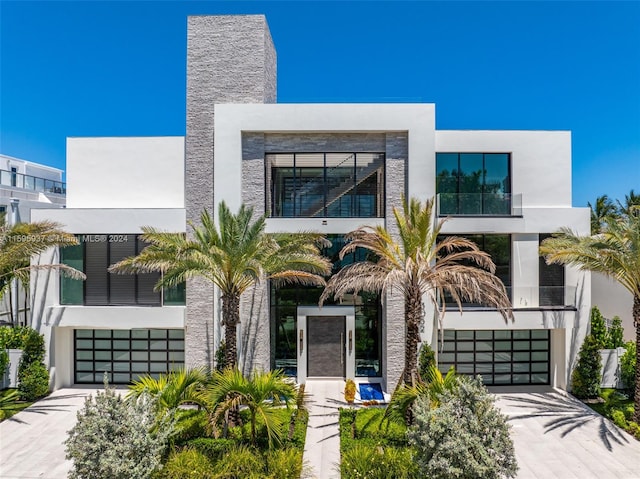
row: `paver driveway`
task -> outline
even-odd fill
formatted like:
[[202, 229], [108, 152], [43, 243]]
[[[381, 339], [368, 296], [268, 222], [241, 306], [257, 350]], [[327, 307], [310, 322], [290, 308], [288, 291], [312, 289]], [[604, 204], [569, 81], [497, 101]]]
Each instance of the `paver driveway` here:
[[76, 423], [76, 412], [83, 406], [85, 398], [90, 394], [95, 394], [96, 389], [84, 389], [69, 388], [56, 391], [49, 396], [0, 424], [0, 479], [65, 479], [71, 466], [70, 462], [66, 461], [63, 442], [66, 438], [66, 433]]
[[497, 404], [509, 418], [517, 457], [520, 468], [518, 479], [640, 479], [640, 442], [616, 427], [613, 423], [596, 413], [574, 398], [549, 388], [529, 388], [521, 390], [490, 388], [491, 392], [496, 393], [498, 398]]

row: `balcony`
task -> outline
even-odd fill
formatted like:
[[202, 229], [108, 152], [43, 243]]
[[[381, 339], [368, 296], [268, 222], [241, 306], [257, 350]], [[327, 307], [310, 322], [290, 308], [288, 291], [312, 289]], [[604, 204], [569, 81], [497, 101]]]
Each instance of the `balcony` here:
[[[513, 310], [575, 310], [576, 306], [576, 287], [572, 286], [516, 286], [506, 287], [507, 295], [511, 298]], [[472, 303], [462, 303], [463, 310], [494, 310], [496, 309], [484, 305]], [[447, 300], [446, 305], [448, 310], [456, 310], [457, 306], [453, 301]]]
[[66, 183], [19, 173], [5, 170], [0, 170], [0, 185], [23, 189], [37, 192], [50, 193], [61, 195], [66, 195]]
[[490, 217], [522, 217], [522, 194], [498, 193], [439, 193], [436, 197], [437, 216]]

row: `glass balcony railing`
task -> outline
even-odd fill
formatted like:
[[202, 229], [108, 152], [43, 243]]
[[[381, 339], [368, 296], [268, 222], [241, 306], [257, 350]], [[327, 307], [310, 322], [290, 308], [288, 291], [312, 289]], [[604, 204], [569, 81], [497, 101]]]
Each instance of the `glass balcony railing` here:
[[39, 192], [66, 195], [66, 183], [19, 173], [5, 170], [0, 170], [0, 185], [8, 186], [18, 188]]
[[[576, 307], [576, 287], [570, 286], [556, 286], [524, 287], [512, 286], [506, 288], [508, 296], [510, 297], [514, 310], [523, 309], [571, 309]], [[462, 303], [463, 310], [493, 309], [483, 305], [472, 303]], [[454, 310], [458, 307], [453, 301], [448, 299], [446, 303], [447, 310]]]
[[522, 216], [522, 194], [496, 193], [438, 193], [436, 199], [438, 216]]

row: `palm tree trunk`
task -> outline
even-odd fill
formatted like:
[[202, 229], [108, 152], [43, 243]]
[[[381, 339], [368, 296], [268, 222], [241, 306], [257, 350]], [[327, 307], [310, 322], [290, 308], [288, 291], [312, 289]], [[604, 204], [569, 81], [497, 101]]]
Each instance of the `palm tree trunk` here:
[[633, 318], [636, 331], [636, 365], [635, 378], [634, 401], [634, 410], [633, 421], [640, 424], [640, 296], [634, 294], [633, 314]]
[[225, 327], [225, 368], [229, 368], [234, 369], [237, 365], [237, 325], [240, 321], [240, 300], [239, 295], [233, 294], [222, 295], [222, 303], [223, 323]]
[[421, 292], [417, 284], [412, 284], [407, 286], [405, 294], [405, 309], [406, 327], [405, 350], [405, 365], [403, 381], [409, 385], [413, 384], [414, 379], [416, 376], [417, 366], [418, 344], [420, 340], [419, 327], [422, 315], [422, 297]]

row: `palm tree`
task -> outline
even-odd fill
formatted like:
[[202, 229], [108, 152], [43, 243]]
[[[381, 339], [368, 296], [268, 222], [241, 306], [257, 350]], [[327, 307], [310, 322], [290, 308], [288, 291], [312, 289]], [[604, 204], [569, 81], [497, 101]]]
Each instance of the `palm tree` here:
[[618, 215], [618, 209], [611, 199], [606, 194], [596, 198], [595, 206], [589, 202], [586, 204], [590, 207], [591, 229], [591, 234], [596, 234], [600, 233], [604, 224], [606, 218], [610, 217], [614, 217]]
[[196, 368], [188, 370], [183, 367], [176, 371], [171, 371], [167, 374], [160, 374], [158, 378], [147, 375], [141, 377], [134, 381], [129, 387], [129, 392], [127, 398], [136, 399], [146, 392], [157, 399], [157, 405], [163, 410], [177, 409], [181, 405], [187, 403], [194, 403], [199, 405], [203, 405], [202, 391], [207, 381], [207, 377], [203, 369]]
[[237, 368], [232, 369], [228, 368], [222, 371], [214, 371], [206, 396], [213, 410], [212, 421], [214, 425], [219, 423], [227, 411], [231, 411], [242, 405], [246, 406], [250, 413], [251, 435], [252, 444], [256, 445], [256, 429], [258, 418], [264, 424], [270, 448], [274, 443], [280, 443], [284, 435], [285, 422], [282, 415], [278, 413], [279, 407], [283, 405], [288, 408], [296, 396], [296, 388], [292, 381], [284, 376], [283, 372], [279, 370], [266, 372], [254, 371], [249, 377], [245, 377]]
[[619, 214], [625, 216], [629, 216], [633, 214], [640, 214], [640, 194], [636, 194], [632, 188], [629, 195], [625, 195], [625, 200], [623, 204], [619, 200], [617, 201]]
[[[552, 264], [572, 265], [582, 270], [601, 273], [615, 280], [628, 290], [633, 295], [633, 308], [632, 313], [636, 330], [636, 345], [640, 346], [640, 215], [631, 210], [628, 215], [617, 218], [605, 218], [605, 226], [600, 234], [591, 236], [582, 236], [576, 235], [568, 229], [564, 229], [554, 236], [543, 241], [540, 248], [540, 253], [545, 256], [547, 263]], [[634, 422], [640, 422], [640, 367], [636, 371]], [[636, 347], [636, 351], [640, 354], [640, 348]], [[640, 365], [640, 355], [636, 363]]]
[[[77, 238], [73, 235], [63, 231], [58, 223], [50, 221], [40, 221], [31, 223], [18, 223], [14, 225], [8, 225], [4, 223], [0, 225], [0, 299], [7, 293], [11, 294], [11, 286], [14, 280], [19, 281], [26, 290], [29, 285], [29, 278], [32, 271], [51, 269], [59, 270], [64, 274], [75, 279], [85, 279], [85, 274], [69, 266], [62, 264], [31, 265], [31, 258], [45, 252], [48, 248], [58, 246], [62, 247], [79, 244]], [[18, 318], [11, 305], [11, 315], [13, 323]]]
[[382, 226], [371, 227], [363, 226], [349, 233], [346, 238], [348, 242], [340, 252], [340, 259], [359, 248], [364, 248], [372, 254], [369, 260], [348, 265], [330, 279], [321, 298], [321, 304], [331, 296], [340, 299], [349, 292], [370, 291], [379, 291], [383, 294], [394, 289], [400, 290], [404, 297], [405, 325], [405, 365], [402, 381], [411, 385], [417, 369], [417, 347], [420, 340], [419, 330], [423, 309], [422, 298], [425, 294], [444, 315], [446, 309], [445, 295], [449, 295], [462, 312], [462, 302], [467, 301], [495, 306], [506, 320], [512, 318], [511, 305], [504, 286], [500, 279], [494, 275], [495, 265], [488, 254], [480, 250], [477, 245], [468, 239], [457, 237], [439, 238], [445, 219], [433, 223], [433, 198], [423, 204], [413, 197], [408, 203], [403, 196], [401, 209], [393, 208], [399, 234], [399, 242]]
[[194, 277], [205, 278], [220, 289], [222, 302], [222, 322], [225, 328], [225, 367], [234, 368], [237, 362], [237, 347], [236, 328], [240, 321], [240, 296], [264, 277], [274, 282], [325, 285], [324, 276], [330, 272], [330, 262], [320, 255], [319, 247], [324, 240], [322, 235], [308, 232], [293, 234], [265, 234], [265, 216], [252, 221], [253, 209], [242, 204], [237, 214], [233, 214], [225, 204], [221, 201], [218, 214], [219, 228], [206, 210], [201, 213], [201, 226], [190, 225], [193, 231], [193, 239], [186, 238], [183, 234], [163, 232], [151, 227], [143, 227], [142, 239], [149, 244], [138, 256], [127, 258], [110, 267], [110, 271], [125, 273], [161, 272], [162, 275], [155, 289], [174, 286]]

